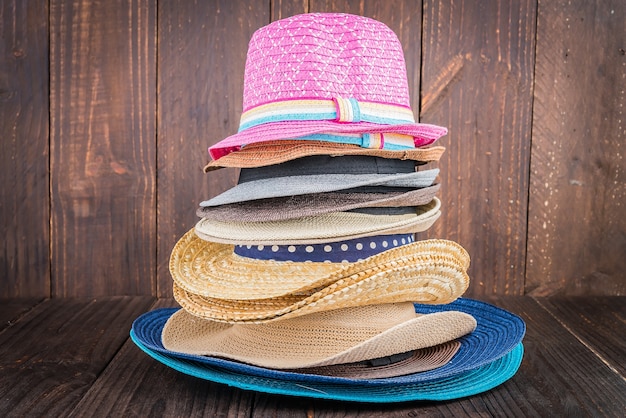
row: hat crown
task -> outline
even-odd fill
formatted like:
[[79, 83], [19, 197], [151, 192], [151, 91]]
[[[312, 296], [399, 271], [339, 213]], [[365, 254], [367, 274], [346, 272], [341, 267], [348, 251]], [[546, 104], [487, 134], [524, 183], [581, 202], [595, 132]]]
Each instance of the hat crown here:
[[259, 105], [276, 101], [300, 99], [314, 99], [353, 98], [360, 101], [377, 102], [410, 107], [406, 68], [402, 47], [395, 33], [383, 23], [365, 17], [336, 13], [312, 13], [294, 16], [277, 21], [256, 31], [250, 40], [245, 70], [243, 106], [244, 111]]

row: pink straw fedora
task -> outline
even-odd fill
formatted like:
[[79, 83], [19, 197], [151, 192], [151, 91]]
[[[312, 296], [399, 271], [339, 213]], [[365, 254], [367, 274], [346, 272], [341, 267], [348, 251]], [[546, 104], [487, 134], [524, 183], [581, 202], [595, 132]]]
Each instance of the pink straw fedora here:
[[448, 132], [445, 128], [433, 125], [416, 123], [410, 104], [408, 83], [402, 47], [395, 33], [383, 23], [369, 18], [347, 14], [329, 13], [313, 13], [294, 16], [274, 22], [256, 31], [249, 44], [244, 76], [243, 111], [238, 132], [209, 148], [210, 155], [215, 160], [248, 144], [283, 139], [305, 139], [357, 144], [365, 148], [399, 150], [429, 145]]

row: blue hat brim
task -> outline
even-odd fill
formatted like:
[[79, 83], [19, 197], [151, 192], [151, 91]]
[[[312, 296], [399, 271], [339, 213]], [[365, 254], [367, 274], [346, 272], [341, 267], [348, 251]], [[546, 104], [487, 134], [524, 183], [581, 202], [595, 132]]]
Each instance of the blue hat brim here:
[[132, 328], [133, 341], [142, 348], [156, 354], [163, 354], [168, 358], [192, 362], [199, 366], [217, 367], [227, 372], [287, 381], [292, 380], [306, 383], [335, 384], [343, 384], [365, 386], [394, 386], [400, 384], [411, 384], [435, 381], [443, 379], [490, 364], [511, 352], [522, 340], [526, 329], [524, 321], [515, 314], [487, 303], [466, 298], [460, 298], [451, 303], [436, 305], [415, 304], [416, 312], [422, 314], [454, 310], [468, 313], [476, 319], [477, 327], [473, 332], [459, 339], [461, 346], [453, 358], [445, 365], [432, 370], [408, 375], [377, 379], [357, 379], [290, 372], [260, 367], [222, 358], [181, 353], [168, 350], [163, 347], [161, 339], [162, 331], [167, 319], [180, 308], [166, 308], [154, 310], [143, 314], [134, 321]]
[[347, 383], [341, 384], [314, 382], [307, 380], [287, 380], [246, 374], [237, 372], [217, 366], [213, 366], [206, 363], [165, 354], [148, 348], [141, 343], [131, 330], [131, 337], [137, 346], [151, 357], [165, 365], [182, 373], [206, 380], [231, 386], [245, 390], [274, 394], [356, 402], [387, 403], [423, 400], [438, 401], [450, 400], [470, 396], [490, 390], [512, 377], [518, 371], [523, 355], [523, 346], [520, 342], [509, 352], [491, 363], [451, 376], [424, 382], [377, 386]]

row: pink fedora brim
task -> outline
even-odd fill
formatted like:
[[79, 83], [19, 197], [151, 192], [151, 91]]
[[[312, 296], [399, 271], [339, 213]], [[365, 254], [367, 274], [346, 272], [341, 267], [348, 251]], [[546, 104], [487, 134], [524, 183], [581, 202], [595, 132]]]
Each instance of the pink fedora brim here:
[[385, 125], [369, 122], [344, 123], [330, 120], [317, 120], [315, 121], [290, 121], [272, 122], [254, 126], [228, 137], [209, 148], [210, 155], [214, 161], [234, 151], [240, 150], [242, 146], [249, 144], [284, 139], [295, 139], [310, 135], [324, 133], [393, 133], [414, 136], [414, 143], [416, 147], [427, 146], [447, 134], [447, 129], [436, 125], [416, 123], [397, 125]]

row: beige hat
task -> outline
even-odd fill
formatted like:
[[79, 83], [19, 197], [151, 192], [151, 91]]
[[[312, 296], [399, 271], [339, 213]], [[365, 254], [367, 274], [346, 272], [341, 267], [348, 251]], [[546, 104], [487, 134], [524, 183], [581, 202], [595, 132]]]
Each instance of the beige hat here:
[[441, 201], [435, 197], [426, 205], [418, 206], [415, 213], [396, 215], [376, 215], [353, 212], [336, 212], [279, 221], [251, 222], [228, 222], [215, 220], [209, 217], [201, 219], [196, 225], [195, 229], [198, 236], [204, 240], [229, 244], [274, 245], [305, 244], [323, 243], [339, 241], [369, 236], [422, 232], [431, 227], [441, 214], [440, 209]]
[[[185, 292], [214, 299], [226, 299], [239, 301], [268, 299], [290, 295], [302, 299], [320, 292], [329, 286], [350, 281], [356, 284], [381, 274], [400, 280], [407, 275], [432, 270], [432, 279], [443, 284], [449, 291], [438, 294], [436, 299], [429, 295], [427, 301], [445, 301], [460, 296], [467, 286], [466, 270], [469, 266], [469, 255], [457, 242], [443, 240], [422, 240], [383, 251], [359, 261], [338, 263], [261, 260], [244, 257], [234, 254], [234, 246], [206, 241], [198, 238], [191, 229], [176, 243], [171, 254], [169, 266], [174, 282]], [[418, 276], [407, 279], [412, 284], [428, 285], [431, 276], [424, 280]]]
[[477, 321], [470, 315], [456, 311], [439, 312], [423, 315], [417, 315], [411, 302], [388, 304], [377, 304], [341, 309], [330, 312], [320, 312], [264, 324], [226, 324], [195, 317], [182, 309], [173, 314], [165, 325], [162, 334], [162, 342], [165, 349], [190, 354], [223, 357], [263, 367], [286, 369], [321, 366], [355, 362], [387, 356], [441, 344], [456, 339], [473, 331]]
[[279, 140], [249, 144], [237, 151], [232, 152], [207, 164], [204, 168], [205, 172], [225, 167], [252, 168], [277, 164], [303, 157], [314, 155], [329, 155], [333, 156], [356, 155], [362, 155], [404, 160], [412, 160], [422, 162], [438, 161], [445, 151], [445, 147], [441, 146], [428, 147], [400, 150], [390, 150], [365, 148], [357, 145], [318, 141], [293, 139], [295, 140]]
[[[293, 293], [278, 297], [262, 299], [224, 299], [202, 296], [182, 289], [175, 281], [173, 285], [173, 296], [181, 306], [193, 315], [222, 322], [243, 322], [258, 323], [290, 318], [316, 312], [373, 304], [413, 301], [421, 303], [442, 304], [451, 302], [462, 295], [469, 285], [469, 278], [466, 272], [467, 267], [459, 264], [458, 258], [434, 255], [425, 259], [406, 259], [399, 263], [392, 261], [383, 265], [373, 265], [364, 270], [354, 272], [349, 276], [340, 277], [323, 287], [311, 290], [302, 294]], [[254, 269], [241, 277], [241, 281], [248, 279], [255, 281]], [[234, 288], [233, 293], [237, 292], [241, 293], [241, 289]]]

